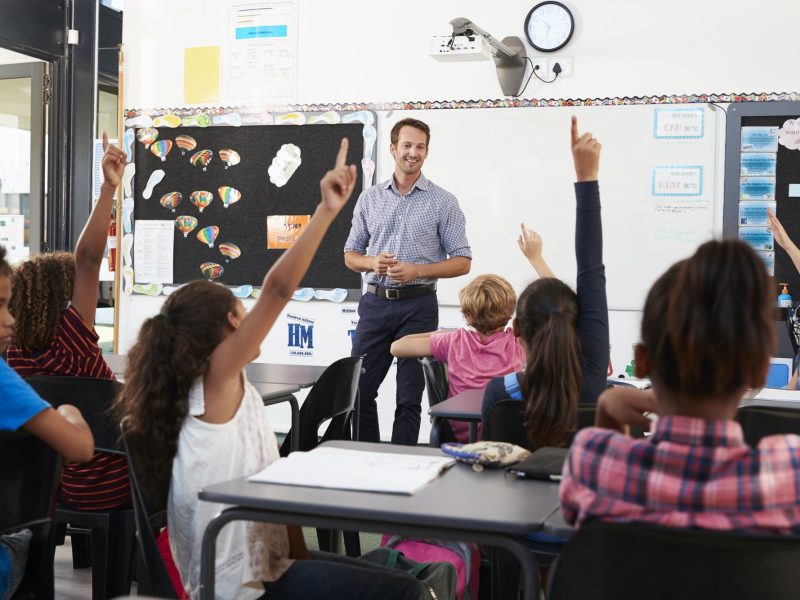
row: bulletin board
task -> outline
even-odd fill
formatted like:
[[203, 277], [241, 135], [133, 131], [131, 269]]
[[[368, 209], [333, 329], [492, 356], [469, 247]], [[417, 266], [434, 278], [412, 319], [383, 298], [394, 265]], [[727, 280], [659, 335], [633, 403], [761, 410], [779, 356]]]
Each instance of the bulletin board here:
[[726, 138], [724, 229], [726, 237], [738, 237], [754, 247], [778, 282], [788, 282], [791, 295], [796, 298], [800, 295], [800, 276], [786, 252], [775, 243], [766, 215], [767, 206], [773, 209], [789, 235], [796, 242], [800, 242], [800, 102], [748, 102], [732, 104], [729, 108]]
[[[358, 114], [330, 116], [294, 114], [283, 117], [261, 114], [258, 120], [272, 123], [243, 125], [241, 115], [215, 117], [220, 126], [213, 126], [212, 118], [204, 114], [202, 119], [176, 115], [174, 119], [138, 115], [129, 118], [124, 140], [125, 150], [132, 159], [131, 198], [123, 206], [124, 292], [157, 295], [194, 279], [205, 278], [248, 292], [240, 296], [256, 295], [267, 271], [299, 235], [320, 201], [319, 181], [333, 165], [343, 136], [349, 140], [348, 163], [359, 165], [354, 198], [364, 186], [365, 176], [371, 186], [374, 169], [367, 168], [372, 160], [375, 139], [374, 114], [364, 111]], [[300, 287], [315, 290], [337, 289], [358, 295], [361, 287], [360, 275], [346, 268], [342, 259], [344, 244], [350, 229], [355, 199], [347, 203], [330, 227]]]

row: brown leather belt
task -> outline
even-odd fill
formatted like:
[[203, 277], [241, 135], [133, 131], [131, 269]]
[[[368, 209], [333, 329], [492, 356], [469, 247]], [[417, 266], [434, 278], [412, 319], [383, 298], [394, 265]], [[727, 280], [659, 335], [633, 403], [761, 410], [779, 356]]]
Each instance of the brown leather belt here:
[[389, 300], [397, 300], [413, 298], [435, 293], [436, 289], [435, 285], [423, 285], [393, 288], [376, 286], [372, 284], [367, 284], [367, 292]]

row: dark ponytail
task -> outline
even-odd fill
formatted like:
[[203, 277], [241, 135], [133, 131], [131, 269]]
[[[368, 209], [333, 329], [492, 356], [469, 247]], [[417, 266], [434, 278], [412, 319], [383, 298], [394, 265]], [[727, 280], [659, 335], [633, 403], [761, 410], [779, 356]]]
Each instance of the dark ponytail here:
[[126, 434], [130, 445], [136, 448], [137, 458], [150, 479], [148, 489], [161, 496], [168, 490], [173, 460], [183, 422], [188, 413], [188, 394], [195, 381], [204, 374], [211, 354], [224, 337], [228, 313], [235, 310], [235, 298], [227, 288], [205, 281], [195, 281], [179, 289], [168, 297], [159, 314], [145, 321], [140, 331], [137, 342], [129, 351], [125, 385], [112, 409], [118, 419], [126, 418]]
[[516, 319], [519, 332], [528, 349], [526, 366], [521, 382], [524, 421], [529, 440], [533, 447], [563, 445], [577, 428], [577, 406], [582, 383], [582, 374], [580, 362], [580, 347], [577, 331], [578, 304], [576, 295], [565, 283], [553, 278], [545, 278], [530, 284], [522, 294], [518, 302]]

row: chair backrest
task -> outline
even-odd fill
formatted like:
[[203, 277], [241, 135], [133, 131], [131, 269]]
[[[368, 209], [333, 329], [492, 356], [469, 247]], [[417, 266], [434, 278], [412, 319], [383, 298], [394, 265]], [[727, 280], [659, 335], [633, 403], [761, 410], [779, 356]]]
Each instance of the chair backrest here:
[[784, 536], [751, 536], [721, 532], [662, 528], [643, 525], [590, 522], [582, 526], [565, 545], [555, 566], [551, 571], [547, 600], [653, 599], [710, 600], [736, 598], [768, 598], [772, 600], [795, 599], [800, 588], [800, 538]]
[[449, 383], [446, 363], [441, 362], [429, 357], [423, 357], [418, 359], [422, 367], [425, 380], [429, 406], [433, 406], [447, 399], [449, 395]]
[[23, 580], [16, 595], [32, 594], [35, 598], [53, 598], [54, 590], [52, 547], [53, 549], [53, 534], [52, 523], [61, 471], [61, 456], [54, 450], [35, 436], [22, 431], [0, 433], [0, 522], [0, 533], [28, 527], [33, 533], [29, 549], [28, 562]]
[[[290, 450], [292, 436], [299, 435], [298, 449], [302, 451], [311, 450], [322, 441], [333, 440], [352, 440], [352, 415], [355, 409], [362, 366], [363, 356], [354, 356], [337, 360], [325, 369], [309, 393], [300, 409], [299, 418], [299, 432], [290, 431], [283, 443], [280, 450], [282, 456], [286, 456]], [[331, 420], [321, 440], [318, 435], [319, 427], [327, 420]]]
[[108, 410], [122, 386], [119, 382], [112, 380], [80, 377], [42, 376], [26, 376], [25, 381], [30, 384], [39, 395], [55, 407], [65, 404], [74, 404], [81, 412], [94, 436], [96, 448], [109, 451], [121, 451], [118, 443], [119, 427], [110, 416]]
[[147, 482], [147, 474], [142, 472], [140, 458], [142, 449], [135, 446], [124, 433], [124, 422], [123, 420], [121, 440], [128, 462], [135, 527], [140, 559], [139, 563], [141, 572], [137, 573], [138, 590], [142, 593], [161, 598], [178, 598], [177, 594], [158, 550], [155, 531], [166, 525], [166, 513], [168, 497], [167, 488], [156, 493], [142, 487], [142, 482]]
[[777, 407], [767, 407], [749, 406], [738, 409], [736, 420], [741, 424], [746, 442], [752, 446], [756, 446], [761, 439], [766, 436], [780, 434], [800, 434], [800, 409]]
[[[498, 402], [489, 409], [486, 421], [483, 425], [482, 438], [486, 440], [509, 442], [531, 450], [536, 450], [530, 445], [524, 423], [523, 404], [520, 400], [509, 399]], [[579, 405], [577, 430], [594, 425], [596, 405]], [[573, 433], [562, 447], [569, 447], [574, 437]]]

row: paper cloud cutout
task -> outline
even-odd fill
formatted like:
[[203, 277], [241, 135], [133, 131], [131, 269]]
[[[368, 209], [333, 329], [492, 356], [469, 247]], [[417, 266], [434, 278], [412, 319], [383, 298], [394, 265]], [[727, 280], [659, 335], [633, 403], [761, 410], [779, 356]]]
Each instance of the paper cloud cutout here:
[[800, 119], [790, 119], [785, 121], [778, 133], [778, 143], [789, 149], [800, 149]]

